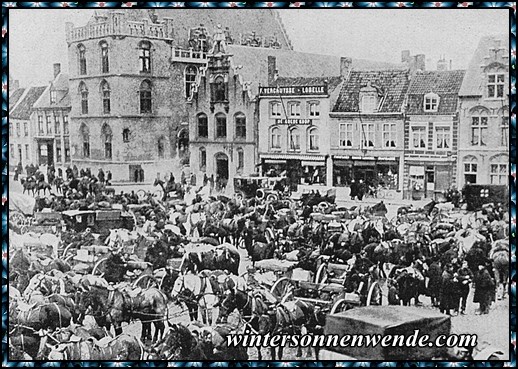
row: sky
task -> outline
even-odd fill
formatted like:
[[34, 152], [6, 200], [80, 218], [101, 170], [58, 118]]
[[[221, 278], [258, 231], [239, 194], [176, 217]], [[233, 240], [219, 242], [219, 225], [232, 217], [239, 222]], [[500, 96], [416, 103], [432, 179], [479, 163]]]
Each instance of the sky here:
[[[437, 61], [443, 54], [447, 60], [452, 60], [453, 69], [465, 69], [480, 39], [485, 35], [509, 34], [509, 13], [507, 9], [311, 9], [288, 9], [279, 11], [290, 39], [295, 50], [306, 52], [350, 57], [360, 59], [382, 60], [387, 62], [400, 63], [402, 49], [410, 50], [412, 54], [426, 54], [427, 69], [435, 70]], [[63, 71], [67, 71], [67, 46], [65, 40], [65, 22], [72, 22], [76, 27], [86, 24], [95, 10], [86, 9], [10, 9], [9, 14], [9, 69], [12, 76], [20, 81], [21, 86], [36, 85], [45, 85], [52, 79], [53, 63], [61, 63]]]

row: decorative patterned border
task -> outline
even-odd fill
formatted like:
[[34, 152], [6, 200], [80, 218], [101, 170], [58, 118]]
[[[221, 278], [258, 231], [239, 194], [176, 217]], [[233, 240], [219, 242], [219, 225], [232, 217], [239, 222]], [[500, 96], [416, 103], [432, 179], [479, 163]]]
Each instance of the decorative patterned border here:
[[[7, 367], [25, 366], [60, 367], [96, 367], [100, 366], [117, 367], [182, 367], [186, 366], [205, 367], [339, 367], [469, 367], [516, 367], [516, 195], [516, 43], [516, 4], [512, 2], [428, 2], [421, 3], [407, 2], [257, 2], [250, 3], [242, 2], [90, 2], [83, 3], [72, 2], [2, 2], [2, 168], [2, 233], [3, 237], [2, 250], [2, 366]], [[404, 7], [409, 8], [433, 8], [437, 7], [450, 8], [462, 7], [475, 8], [510, 8], [510, 49], [511, 53], [510, 68], [511, 94], [510, 99], [511, 105], [510, 188], [511, 203], [510, 201], [511, 243], [512, 247], [510, 296], [512, 304], [511, 313], [511, 331], [510, 340], [511, 356], [509, 362], [358, 362], [311, 362], [307, 361], [287, 362], [258, 361], [252, 362], [86, 362], [8, 362], [7, 314], [8, 310], [8, 273], [7, 268], [8, 240], [7, 212], [8, 206], [8, 145], [7, 141], [8, 89], [8, 67], [7, 63], [8, 49], [8, 8], [52, 8], [67, 7], [88, 8], [151, 7], [220, 8], [244, 7], [249, 8], [288, 8], [292, 7], [305, 8], [367, 8], [371, 7], [384, 8]]]

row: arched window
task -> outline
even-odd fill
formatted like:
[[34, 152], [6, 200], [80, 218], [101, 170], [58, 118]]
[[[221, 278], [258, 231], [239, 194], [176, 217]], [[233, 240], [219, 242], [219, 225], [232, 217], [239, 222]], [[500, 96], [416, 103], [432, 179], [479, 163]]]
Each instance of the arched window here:
[[315, 127], [308, 129], [308, 144], [309, 150], [314, 151], [318, 151], [319, 149], [319, 136], [318, 129]]
[[123, 129], [122, 133], [123, 141], [124, 142], [126, 143], [130, 141], [130, 130], [128, 128], [124, 128], [126, 129]]
[[238, 148], [237, 151], [237, 171], [240, 172], [243, 170], [244, 166], [244, 151], [242, 148]]
[[226, 95], [226, 88], [225, 83], [223, 77], [220, 76], [215, 79], [214, 86], [214, 96], [213, 101], [218, 102], [222, 102], [227, 100]]
[[246, 118], [244, 114], [239, 112], [240, 113], [236, 113], [235, 118], [235, 134], [236, 138], [245, 139], [246, 139]]
[[279, 128], [277, 127], [273, 127], [271, 130], [271, 148], [274, 149], [280, 149], [281, 147], [281, 132]]
[[225, 114], [221, 113], [217, 113], [215, 117], [216, 125], [216, 138], [225, 138], [227, 135], [227, 125], [226, 118]]
[[151, 113], [152, 109], [152, 87], [150, 81], [146, 80], [145, 80], [141, 83], [140, 88], [140, 112], [143, 113]]
[[139, 56], [140, 72], [150, 73], [151, 71], [151, 64], [150, 57], [151, 45], [150, 43], [146, 41], [142, 41], [139, 45]]
[[101, 50], [101, 72], [104, 73], [109, 73], [109, 56], [108, 43], [105, 41], [101, 41], [99, 45]]
[[201, 171], [205, 171], [206, 169], [207, 157], [205, 147], [204, 149], [203, 147], [199, 149], [199, 159], [200, 169]]
[[203, 138], [208, 138], [208, 119], [206, 114], [202, 113], [199, 113], [197, 117], [198, 137]]
[[163, 159], [164, 159], [165, 155], [165, 150], [166, 142], [164, 137], [160, 137], [158, 140], [157, 144], [158, 154], [158, 158]]
[[104, 144], [104, 155], [106, 159], [111, 159], [112, 157], [112, 131], [109, 125], [105, 123], [102, 127], [101, 131], [102, 141]]
[[90, 139], [89, 131], [88, 127], [83, 123], [81, 126], [80, 130], [82, 142], [82, 151], [83, 157], [90, 157], [90, 152], [89, 137]]
[[507, 156], [503, 155], [499, 155], [490, 159], [490, 183], [498, 185], [504, 185], [508, 184], [508, 165], [509, 160]]
[[191, 92], [193, 87], [196, 80], [197, 72], [197, 68], [193, 66], [187, 66], [185, 70], [185, 95], [187, 98], [191, 96]]
[[300, 134], [298, 128], [293, 128], [289, 130], [289, 149], [295, 151], [299, 151], [300, 149]]
[[103, 113], [105, 114], [109, 114], [111, 110], [110, 99], [110, 89], [109, 85], [104, 79], [101, 83], [101, 94], [103, 106]]
[[477, 182], [477, 175], [478, 167], [477, 160], [475, 157], [471, 156], [466, 156], [463, 161], [464, 167], [464, 179], [466, 184], [476, 184]]
[[79, 70], [79, 74], [82, 75], [86, 75], [87, 73], [86, 51], [86, 49], [84, 45], [79, 43], [78, 48], [78, 52]]
[[80, 82], [79, 87], [79, 91], [81, 99], [81, 113], [84, 114], [88, 114], [88, 89], [85, 83], [84, 82]]

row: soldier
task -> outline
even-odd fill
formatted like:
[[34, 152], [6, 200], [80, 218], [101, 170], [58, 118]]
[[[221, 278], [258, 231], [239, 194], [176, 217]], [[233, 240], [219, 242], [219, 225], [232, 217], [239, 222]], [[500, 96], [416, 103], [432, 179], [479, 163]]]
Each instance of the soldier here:
[[473, 278], [473, 275], [470, 269], [469, 269], [467, 261], [463, 261], [461, 266], [456, 273], [458, 282], [457, 283], [458, 296], [458, 300], [455, 308], [458, 313], [459, 307], [459, 301], [460, 303], [460, 314], [465, 315], [466, 306], [467, 298], [469, 294], [470, 288], [470, 284]]
[[493, 279], [489, 273], [485, 265], [478, 265], [478, 271], [474, 277], [475, 290], [474, 297], [474, 302], [479, 304], [479, 311], [475, 314], [488, 314], [491, 303], [495, 293], [495, 283]]
[[442, 274], [441, 279], [440, 309], [441, 313], [449, 315], [454, 303], [455, 295], [455, 284], [453, 274], [453, 267], [451, 264], [447, 264]]

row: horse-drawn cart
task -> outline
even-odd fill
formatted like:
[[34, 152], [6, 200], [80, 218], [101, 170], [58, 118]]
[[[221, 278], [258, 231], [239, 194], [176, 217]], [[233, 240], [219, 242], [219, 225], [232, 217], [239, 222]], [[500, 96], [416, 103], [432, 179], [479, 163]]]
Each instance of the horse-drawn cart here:
[[99, 233], [108, 232], [112, 229], [122, 228], [132, 230], [134, 226], [134, 216], [127, 212], [119, 210], [69, 210], [62, 213], [67, 227], [77, 232], [82, 232], [89, 228], [95, 233]]

